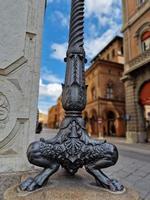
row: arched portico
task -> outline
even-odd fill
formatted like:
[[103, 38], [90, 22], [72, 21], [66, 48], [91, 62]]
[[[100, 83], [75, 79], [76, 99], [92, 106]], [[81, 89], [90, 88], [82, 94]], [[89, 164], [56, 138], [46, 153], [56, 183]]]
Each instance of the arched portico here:
[[89, 120], [88, 113], [89, 112], [85, 111], [83, 113], [83, 118], [85, 122], [86, 129], [89, 133]]
[[143, 119], [144, 123], [145, 124], [143, 124], [146, 131], [146, 140], [149, 141], [150, 139], [150, 80], [149, 80], [145, 82], [144, 82], [140, 89], [139, 94], [139, 101], [141, 109], [140, 108], [141, 112], [141, 115]]
[[98, 137], [99, 136], [98, 129], [98, 117], [97, 113], [95, 109], [92, 109], [90, 112], [90, 132], [92, 136]]
[[107, 132], [109, 136], [116, 136], [116, 128], [115, 124], [116, 116], [114, 112], [110, 111], [108, 111], [107, 114]]
[[102, 113], [103, 122], [102, 125], [102, 135], [105, 136], [122, 137], [126, 136], [125, 135], [125, 123], [122, 116], [124, 115], [124, 113], [120, 111], [116, 110], [118, 109], [109, 108], [107, 109], [105, 109]]

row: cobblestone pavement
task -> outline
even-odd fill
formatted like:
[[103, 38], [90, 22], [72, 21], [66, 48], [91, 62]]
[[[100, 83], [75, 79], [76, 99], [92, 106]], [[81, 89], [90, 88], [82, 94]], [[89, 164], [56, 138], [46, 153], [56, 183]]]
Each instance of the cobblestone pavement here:
[[[133, 188], [139, 192], [141, 196], [142, 200], [150, 200], [150, 144], [127, 144], [125, 143], [125, 139], [107, 138], [106, 138], [108, 141], [114, 143], [118, 147], [120, 156], [119, 157], [118, 163], [114, 166], [104, 170], [109, 176], [113, 178], [118, 179], [126, 186], [129, 186]], [[55, 136], [58, 131], [59, 130], [44, 129], [42, 133], [36, 136], [38, 140], [41, 137], [45, 138], [49, 138]]]
[[[135, 158], [130, 158], [130, 156], [122, 156], [121, 151], [120, 153], [120, 157], [118, 163], [114, 166], [105, 170], [111, 177], [119, 179], [124, 185], [132, 187], [136, 189], [140, 194], [143, 200], [150, 200], [150, 162], [139, 160], [137, 156], [137, 159], [135, 154]], [[143, 155], [144, 157], [144, 154]]]

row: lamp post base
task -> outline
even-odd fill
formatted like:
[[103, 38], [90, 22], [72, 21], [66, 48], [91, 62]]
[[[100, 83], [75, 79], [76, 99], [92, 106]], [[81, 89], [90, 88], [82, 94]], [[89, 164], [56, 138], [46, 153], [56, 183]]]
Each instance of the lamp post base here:
[[107, 142], [103, 140], [95, 140], [90, 137], [86, 132], [84, 124], [84, 120], [80, 117], [65, 117], [64, 121], [62, 122], [60, 130], [56, 136], [52, 140], [47, 140], [41, 139], [40, 141], [32, 143], [29, 147], [27, 153], [28, 159], [30, 163], [45, 169], [33, 178], [29, 178], [20, 184], [20, 189], [23, 191], [33, 191], [40, 188], [47, 183], [50, 176], [58, 171], [59, 167], [62, 166], [68, 173], [72, 175], [76, 174], [79, 168], [85, 167], [86, 171], [95, 178], [97, 185], [110, 191], [116, 193], [120, 193], [124, 191], [124, 186], [120, 184], [117, 180], [112, 180], [105, 174], [101, 170], [108, 167], [112, 166], [117, 163], [118, 157], [118, 153], [117, 149], [114, 145]]

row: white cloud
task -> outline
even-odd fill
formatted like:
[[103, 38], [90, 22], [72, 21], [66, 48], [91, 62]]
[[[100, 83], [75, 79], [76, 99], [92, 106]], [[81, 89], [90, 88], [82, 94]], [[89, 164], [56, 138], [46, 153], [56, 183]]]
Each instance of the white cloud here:
[[[86, 11], [86, 19], [90, 21], [87, 22], [91, 22], [89, 24], [88, 32], [86, 32], [85, 37], [85, 49], [87, 56], [88, 59], [92, 59], [116, 34], [120, 33], [121, 25], [118, 21], [120, 20], [121, 14], [121, 0], [92, 0], [87, 0], [85, 1]], [[51, 57], [62, 61], [66, 54], [67, 47], [67, 43], [63, 43], [56, 43], [52, 44], [51, 49], [52, 50]], [[98, 23], [98, 24], [93, 23], [91, 19], [93, 19], [94, 16]], [[102, 26], [103, 27], [105, 27], [105, 32], [101, 33]]]
[[65, 14], [61, 12], [57, 10], [57, 11], [54, 12], [53, 17], [55, 21], [60, 23], [60, 25], [64, 27], [68, 27], [69, 25], [69, 17], [64, 15]]
[[112, 4], [114, 0], [93, 0], [95, 1], [90, 0], [86, 0], [85, 2], [86, 10], [86, 15], [89, 17], [93, 14], [97, 15], [106, 14], [110, 12], [112, 7]]
[[92, 37], [93, 38], [98, 36], [99, 34], [97, 27], [94, 23], [90, 23], [88, 29], [88, 33], [87, 33], [89, 37]]
[[44, 84], [41, 78], [40, 80], [40, 88], [39, 93], [40, 97], [45, 96], [50, 97], [53, 101], [57, 100], [57, 98], [61, 95], [62, 89], [62, 88], [61, 84], [57, 83], [54, 83]]
[[49, 83], [62, 83], [63, 81], [63, 79], [61, 79], [56, 75], [54, 75], [51, 71], [45, 70], [44, 71], [42, 74], [42, 79], [43, 81], [47, 81]]
[[51, 104], [50, 102], [46, 101], [42, 100], [44, 101], [39, 101], [39, 112], [41, 113], [48, 114], [48, 111], [50, 107], [54, 105], [53, 103]]
[[52, 0], [47, 0], [47, 4], [52, 3], [54, 1]]
[[92, 59], [95, 55], [96, 56], [97, 53], [104, 48], [111, 39], [115, 36], [117, 31], [119, 27], [120, 26], [116, 26], [116, 27], [113, 28], [115, 29], [109, 29], [100, 36], [98, 37], [92, 38], [88, 38], [85, 42], [85, 48], [86, 54], [88, 59]]
[[[98, 52], [103, 49], [111, 39], [116, 35], [118, 30], [119, 30], [120, 26], [112, 22], [112, 26], [114, 27], [109, 29], [100, 36], [94, 37], [91, 36], [91, 37], [86, 38], [85, 43], [85, 49], [86, 55], [88, 59], [92, 59]], [[56, 43], [51, 46], [52, 50], [53, 48], [53, 53], [51, 54], [51, 58], [52, 57], [59, 60], [63, 61], [63, 59], [65, 56], [67, 48], [67, 43], [64, 43], [60, 44]]]
[[53, 58], [57, 59], [63, 62], [65, 57], [66, 57], [67, 45], [67, 43], [61, 43], [63, 44], [55, 43], [51, 45], [52, 53], [50, 56]]
[[121, 0], [110, 0], [104, 1], [106, 0], [95, 0], [93, 1], [89, 0], [84, 1], [86, 2], [85, 16], [88, 18], [94, 17], [98, 20], [99, 24], [99, 27], [107, 26], [111, 25], [111, 22], [114, 21], [115, 21], [121, 18]]
[[62, 88], [61, 83], [63, 83], [63, 79], [59, 78], [58, 76], [54, 74], [46, 68], [44, 67], [42, 72], [40, 81], [39, 86], [39, 110], [43, 113], [47, 113], [49, 109], [51, 106], [56, 104], [56, 101], [61, 94], [62, 92]]

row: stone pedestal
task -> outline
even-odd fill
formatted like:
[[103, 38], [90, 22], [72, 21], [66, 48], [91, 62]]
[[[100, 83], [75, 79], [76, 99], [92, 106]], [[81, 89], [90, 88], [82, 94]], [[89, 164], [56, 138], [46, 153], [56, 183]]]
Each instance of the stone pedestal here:
[[0, 172], [7, 172], [28, 170], [29, 164], [26, 157], [26, 151], [29, 144], [34, 141], [36, 121], [38, 98], [40, 68], [41, 37], [43, 20], [45, 6], [45, 1], [38, 0], [34, 1], [30, 0], [7, 0], [1, 1], [0, 10], [0, 76]]
[[21, 192], [18, 188], [18, 186], [14, 186], [10, 188], [5, 192], [4, 196], [4, 200], [57, 200], [140, 200], [138, 193], [136, 192], [132, 189], [127, 188], [125, 193], [121, 194], [113, 194], [106, 191], [96, 186], [94, 181], [91, 176], [86, 173], [86, 172], [82, 170], [75, 176], [71, 176], [67, 174], [63, 171], [58, 172], [56, 175], [54, 175], [46, 186], [36, 191], [30, 193], [26, 192]]

